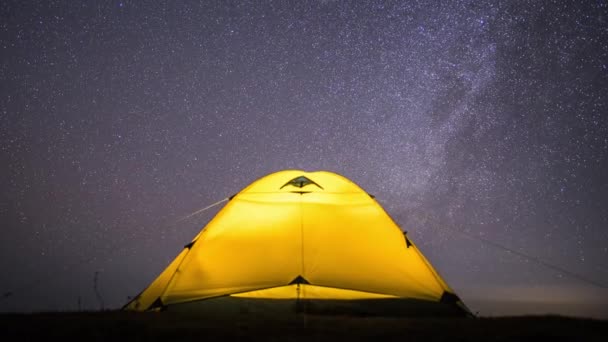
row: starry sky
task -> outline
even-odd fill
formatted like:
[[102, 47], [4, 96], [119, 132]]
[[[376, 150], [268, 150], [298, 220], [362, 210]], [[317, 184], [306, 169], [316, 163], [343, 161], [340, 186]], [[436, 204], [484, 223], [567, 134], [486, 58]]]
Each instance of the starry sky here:
[[[329, 170], [346, 176], [371, 193], [418, 246], [470, 309], [482, 315], [521, 314], [535, 311], [608, 318], [608, 82], [608, 2], [604, 0], [576, 1], [189, 1], [8, 1], [0, 2], [0, 275], [0, 311], [25, 311], [118, 308], [144, 288], [215, 214], [221, 206], [176, 223], [180, 218], [235, 193], [263, 175], [284, 169]], [[538, 264], [538, 260], [563, 268], [578, 277]], [[506, 251], [485, 241], [533, 256], [535, 260]]]

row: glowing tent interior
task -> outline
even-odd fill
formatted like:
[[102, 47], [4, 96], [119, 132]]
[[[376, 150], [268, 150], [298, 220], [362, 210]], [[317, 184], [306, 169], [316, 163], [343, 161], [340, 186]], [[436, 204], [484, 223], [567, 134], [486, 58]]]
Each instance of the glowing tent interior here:
[[235, 310], [240, 313], [280, 309], [312, 312], [405, 315], [467, 315], [469, 311], [413, 243], [373, 198], [353, 182], [337, 174], [325, 171], [309, 172], [297, 170], [285, 170], [268, 175], [254, 182], [230, 199], [227, 204], [146, 289], [124, 306], [124, 310]]

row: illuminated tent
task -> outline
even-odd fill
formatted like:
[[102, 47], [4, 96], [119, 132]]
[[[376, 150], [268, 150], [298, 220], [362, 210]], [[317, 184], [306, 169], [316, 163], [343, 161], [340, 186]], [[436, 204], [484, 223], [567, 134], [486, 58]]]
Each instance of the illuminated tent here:
[[371, 314], [435, 314], [465, 315], [468, 310], [417, 248], [373, 198], [353, 182], [337, 174], [325, 171], [311, 172], [288, 170], [271, 174], [256, 181], [231, 198], [227, 204], [146, 289], [126, 305], [123, 309], [141, 311], [160, 309], [175, 310], [199, 310], [249, 312], [283, 309], [310, 312], [331, 312]]

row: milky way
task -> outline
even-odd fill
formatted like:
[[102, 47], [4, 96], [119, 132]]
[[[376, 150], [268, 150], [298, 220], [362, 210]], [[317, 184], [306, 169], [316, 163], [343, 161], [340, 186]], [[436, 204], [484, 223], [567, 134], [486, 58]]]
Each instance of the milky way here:
[[100, 308], [93, 289], [95, 271], [104, 307], [117, 308], [147, 285], [218, 210], [175, 223], [180, 218], [235, 193], [259, 177], [281, 169], [330, 170], [346, 176], [371, 193], [410, 236], [464, 301], [481, 314], [523, 313], [530, 308], [507, 306], [506, 302], [554, 301], [569, 305], [552, 307], [553, 312], [608, 317], [607, 311], [587, 306], [608, 297], [607, 290], [481, 241], [486, 240], [559, 266], [605, 287], [608, 282], [608, 10], [607, 1], [513, 1], [387, 2], [298, 1], [290, 2], [207, 1], [202, 3], [30, 1], [1, 2], [0, 193], [2, 311], [67, 310]]

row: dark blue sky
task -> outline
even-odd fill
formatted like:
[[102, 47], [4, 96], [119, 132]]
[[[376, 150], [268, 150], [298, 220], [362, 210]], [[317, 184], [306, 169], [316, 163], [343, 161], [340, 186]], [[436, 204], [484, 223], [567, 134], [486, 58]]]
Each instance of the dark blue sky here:
[[282, 169], [328, 170], [344, 175], [372, 193], [415, 242], [466, 303], [481, 314], [525, 313], [532, 309], [571, 314], [608, 317], [608, 291], [481, 242], [475, 236], [539, 258], [604, 285], [608, 283], [608, 11], [607, 1], [451, 1], [440, 5], [434, 1], [265, 1], [148, 2], [3, 1], [0, 5], [0, 117], [0, 235], [0, 291], [13, 293], [0, 301], [0, 311], [75, 310], [80, 296], [83, 308], [99, 308], [93, 289], [94, 272], [99, 271], [98, 287], [106, 307], [118, 307], [146, 286], [213, 215], [214, 211], [174, 224], [179, 218], [237, 192], [257, 178]]

